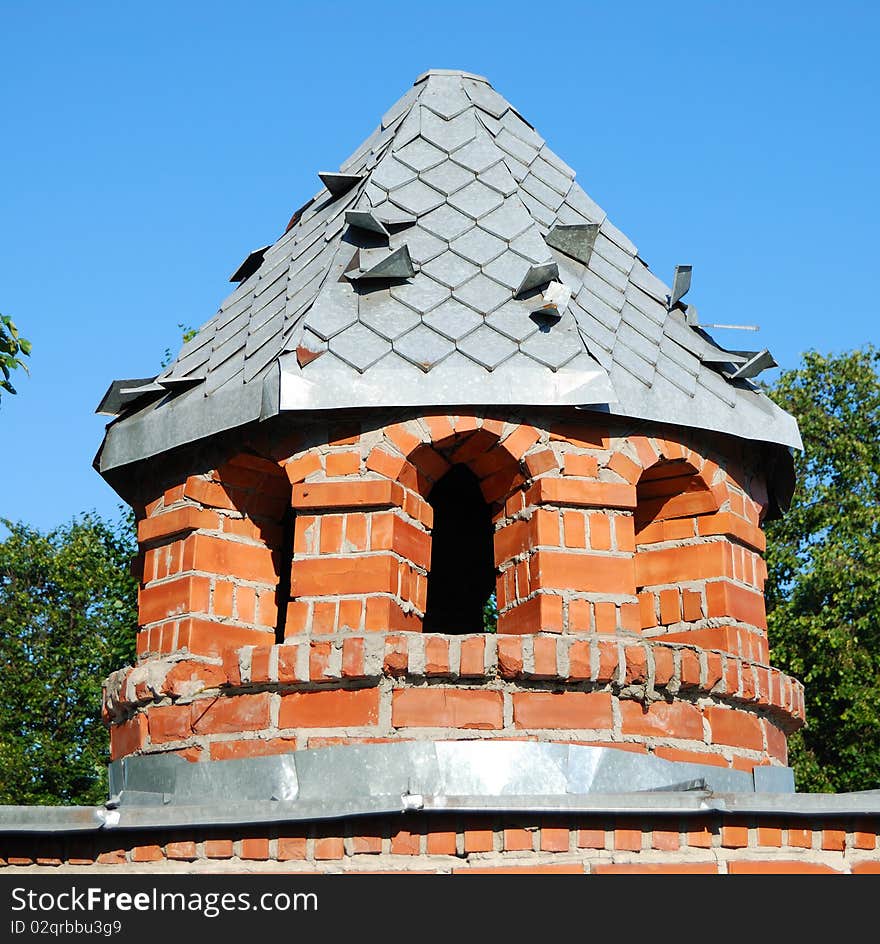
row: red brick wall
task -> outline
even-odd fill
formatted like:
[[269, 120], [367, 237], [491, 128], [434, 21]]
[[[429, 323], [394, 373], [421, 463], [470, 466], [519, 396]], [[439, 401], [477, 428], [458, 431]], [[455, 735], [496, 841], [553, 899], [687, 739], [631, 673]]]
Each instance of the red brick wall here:
[[397, 817], [355, 818], [338, 822], [160, 830], [143, 833], [118, 832], [93, 835], [0, 837], [0, 867], [31, 866], [146, 871], [277, 871], [305, 873], [371, 872], [422, 872], [452, 874], [507, 872], [575, 874], [679, 873], [708, 874], [788, 873], [873, 874], [880, 872], [877, 840], [880, 818], [760, 815], [626, 816], [572, 814], [566, 817], [518, 814], [457, 816], [409, 814]]
[[[109, 680], [106, 703], [115, 757], [139, 750], [175, 750], [194, 760], [304, 747], [332, 739], [492, 736], [586, 741], [681, 755], [708, 754], [726, 764], [785, 763], [785, 735], [804, 721], [801, 686], [769, 667], [763, 592], [765, 487], [746, 445], [724, 437], [672, 431], [548, 412], [526, 422], [514, 415], [410, 415], [381, 425], [313, 426], [256, 455], [240, 454], [165, 491], [147, 504], [139, 528], [144, 563], [138, 669]], [[499, 637], [420, 637], [431, 556], [431, 488], [455, 462], [471, 468], [494, 515]], [[284, 531], [291, 507], [296, 512], [293, 533]], [[164, 676], [161, 660], [181, 660]]]

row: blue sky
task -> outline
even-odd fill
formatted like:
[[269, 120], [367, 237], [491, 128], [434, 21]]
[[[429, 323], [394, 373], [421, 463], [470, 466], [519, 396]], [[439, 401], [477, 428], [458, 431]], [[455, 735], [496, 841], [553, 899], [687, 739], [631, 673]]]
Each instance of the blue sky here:
[[87, 509], [113, 515], [119, 499], [90, 467], [106, 422], [92, 412], [111, 379], [156, 374], [166, 348], [179, 346], [179, 323], [196, 326], [208, 320], [231, 287], [226, 279], [250, 250], [278, 238], [291, 213], [318, 189], [317, 170], [334, 170], [372, 130], [385, 110], [428, 68], [459, 68], [483, 74], [531, 121], [657, 273], [668, 280], [676, 263], [695, 265], [691, 300], [705, 321], [760, 324], [760, 334], [715, 332], [721, 344], [768, 347], [787, 369], [809, 348], [835, 352], [877, 341], [880, 96], [876, 49], [880, 10], [876, 3], [710, 2], [399, 3], [187, 2], [118, 3], [2, 2], [0, 6], [0, 312], [11, 315], [33, 344], [31, 378], [16, 378], [19, 395], [0, 400], [0, 515], [48, 529]]

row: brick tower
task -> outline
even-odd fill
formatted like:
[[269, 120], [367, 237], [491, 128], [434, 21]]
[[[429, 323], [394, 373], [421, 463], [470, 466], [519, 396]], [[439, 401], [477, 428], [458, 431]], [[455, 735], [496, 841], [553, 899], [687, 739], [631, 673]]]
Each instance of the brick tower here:
[[[137, 665], [118, 670], [104, 686], [115, 804], [155, 795], [210, 807], [210, 828], [237, 821], [231, 799], [288, 810], [245, 840], [265, 858], [356, 861], [359, 855], [434, 856], [583, 849], [571, 796], [641, 796], [695, 785], [739, 792], [793, 790], [785, 738], [803, 723], [802, 686], [769, 664], [764, 601], [763, 522], [786, 508], [793, 482], [790, 448], [801, 445], [796, 425], [751, 380], [773, 360], [766, 352], [728, 351], [715, 344], [684, 300], [691, 269], [679, 266], [671, 288], [658, 279], [532, 126], [479, 75], [431, 70], [383, 116], [380, 126], [293, 216], [278, 241], [251, 253], [232, 276], [236, 289], [164, 372], [154, 379], [114, 382], [100, 408], [113, 415], [95, 467], [137, 511], [141, 578]], [[212, 858], [216, 831], [192, 842], [192, 858]], [[471, 821], [486, 809], [508, 811], [490, 827]], [[431, 809], [472, 817], [455, 826]], [[374, 815], [372, 833], [352, 816]]]

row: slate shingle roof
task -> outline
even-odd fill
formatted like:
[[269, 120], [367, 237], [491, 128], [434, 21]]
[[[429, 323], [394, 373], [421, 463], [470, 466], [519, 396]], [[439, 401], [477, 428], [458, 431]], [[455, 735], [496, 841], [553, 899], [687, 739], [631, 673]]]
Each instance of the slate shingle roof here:
[[[796, 423], [746, 380], [729, 379], [742, 358], [718, 348], [706, 333], [689, 325], [683, 303], [668, 309], [670, 289], [649, 270], [632, 243], [575, 181], [575, 172], [550, 150], [538, 132], [482, 77], [438, 70], [426, 73], [383, 117], [378, 129], [334, 172], [320, 175], [325, 185], [294, 217], [276, 244], [251, 254], [234, 274], [240, 284], [161, 376], [140, 395], [127, 393], [131, 409], [110, 426], [100, 458], [102, 471], [277, 411], [375, 406], [485, 404], [598, 406], [619, 414], [715, 430], [796, 447], [800, 444]], [[550, 285], [563, 300], [555, 309], [541, 295]]]

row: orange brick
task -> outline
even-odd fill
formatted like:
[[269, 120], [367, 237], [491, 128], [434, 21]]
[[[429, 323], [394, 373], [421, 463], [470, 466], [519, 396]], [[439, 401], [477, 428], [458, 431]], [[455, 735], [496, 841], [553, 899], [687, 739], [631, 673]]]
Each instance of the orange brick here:
[[723, 580], [710, 582], [706, 586], [707, 608], [709, 617], [731, 617], [736, 620], [761, 629], [767, 628], [764, 596]]
[[205, 840], [205, 854], [206, 858], [215, 859], [228, 859], [233, 857], [233, 844], [232, 840], [218, 840]]
[[471, 637], [462, 640], [460, 654], [460, 675], [465, 676], [485, 676], [485, 637]]
[[581, 512], [573, 511], [565, 511], [563, 514], [563, 527], [564, 543], [566, 547], [571, 548], [583, 549], [587, 547], [585, 515]]
[[768, 860], [747, 861], [737, 860], [728, 861], [728, 874], [809, 874], [813, 873], [838, 874], [838, 870], [819, 863], [791, 860]]
[[570, 834], [568, 828], [543, 827], [540, 832], [540, 850], [544, 852], [569, 852], [569, 838]]
[[498, 647], [498, 665], [501, 676], [505, 678], [516, 678], [523, 672], [522, 642], [521, 638], [499, 636], [497, 643]]
[[197, 859], [196, 843], [192, 841], [180, 841], [178, 842], [169, 842], [166, 846], [166, 855], [169, 860], [192, 861]]
[[449, 673], [449, 640], [441, 636], [430, 636], [425, 638], [425, 675], [444, 675]]
[[403, 495], [403, 489], [388, 479], [378, 479], [353, 482], [332, 482], [294, 485], [292, 497], [292, 505], [298, 509], [317, 509], [379, 507], [389, 507], [398, 505]]
[[494, 843], [492, 831], [483, 829], [466, 829], [464, 832], [464, 849], [466, 853], [492, 852]]
[[343, 858], [344, 854], [344, 840], [340, 837], [315, 838], [314, 845], [314, 858], [319, 861], [326, 860], [334, 860]]
[[545, 477], [538, 480], [529, 488], [526, 498], [528, 504], [543, 504], [566, 505], [582, 507], [635, 509], [636, 505], [635, 488], [631, 485], [560, 478]]
[[563, 457], [564, 474], [568, 476], [591, 478], [596, 478], [598, 474], [598, 463], [595, 457], [588, 455], [581, 455], [573, 453], [565, 453]]
[[647, 736], [672, 737], [703, 741], [702, 717], [699, 709], [685, 702], [677, 701], [670, 703], [659, 701], [651, 703], [647, 710], [643, 709], [641, 703], [627, 699], [619, 702], [622, 721], [622, 733]]
[[558, 693], [531, 692], [527, 693], [514, 693], [513, 702], [515, 727], [523, 729], [605, 729], [613, 727], [611, 694], [603, 693], [565, 692]]
[[354, 855], [359, 854], [381, 854], [382, 850], [382, 838], [379, 836], [357, 836], [350, 839], [350, 854]]
[[530, 566], [532, 588], [584, 591], [588, 592], [634, 594], [635, 586], [633, 559], [624, 557], [612, 557], [595, 554], [575, 554], [545, 550], [538, 550], [531, 559]]
[[508, 634], [525, 634], [542, 632], [561, 632], [563, 628], [563, 597], [546, 594], [539, 594], [501, 614], [499, 618], [497, 631], [499, 635]]
[[621, 851], [640, 851], [642, 847], [642, 833], [640, 829], [615, 829], [614, 834], [614, 849]]
[[184, 568], [213, 574], [234, 576], [239, 579], [268, 584], [274, 587], [279, 582], [271, 549], [254, 544], [249, 544], [198, 533], [190, 536], [184, 543]]
[[279, 837], [277, 843], [277, 857], [279, 861], [302, 860], [306, 858], [306, 851], [307, 841], [305, 837]]
[[[533, 851], [533, 832], [527, 829], [513, 828], [503, 830], [503, 847], [505, 851]], [[566, 840], [567, 838], [567, 829], [566, 832]], [[568, 847], [566, 843], [566, 851]]]
[[321, 558], [294, 560], [292, 570], [292, 593], [296, 596], [331, 596], [343, 593], [396, 593], [398, 588], [398, 561], [390, 553], [366, 556]]
[[148, 862], [159, 861], [165, 858], [161, 846], [157, 845], [146, 845], [144, 846], [137, 846], [132, 849], [131, 858], [133, 862]]
[[327, 476], [332, 477], [352, 475], [356, 474], [359, 470], [360, 462], [360, 454], [355, 451], [347, 451], [343, 452], [335, 452], [328, 455], [325, 462]]
[[426, 852], [430, 855], [456, 855], [456, 834], [453, 832], [428, 832], [426, 842]]
[[405, 855], [418, 855], [420, 851], [420, 835], [401, 829], [394, 833], [391, 837], [391, 841], [390, 850], [392, 854]]
[[721, 827], [721, 846], [727, 848], [736, 848], [747, 847], [749, 843], [749, 831], [748, 827], [740, 826], [726, 826]]
[[606, 845], [606, 835], [604, 830], [596, 829], [582, 829], [578, 831], [577, 844], [579, 848], [604, 849]]
[[759, 719], [744, 712], [712, 706], [705, 708], [705, 715], [710, 724], [713, 743], [718, 743], [755, 750], [763, 750], [763, 731]]
[[190, 723], [193, 731], [198, 734], [213, 733], [230, 733], [251, 730], [260, 730], [269, 727], [270, 696], [268, 692], [257, 694], [248, 694], [211, 699], [197, 700], [190, 705], [191, 719]]
[[822, 839], [821, 846], [823, 850], [844, 852], [846, 844], [846, 834], [845, 830], [824, 829], [822, 833]]
[[599, 863], [592, 866], [592, 873], [598, 875], [621, 874], [717, 874], [717, 868], [716, 863], [621, 863], [607, 864]]
[[611, 550], [611, 529], [609, 517], [601, 513], [593, 513], [589, 515], [590, 547], [593, 550]]
[[282, 696], [278, 723], [280, 728], [311, 727], [352, 727], [376, 724], [378, 720], [379, 691], [375, 687], [366, 689], [299, 692]]
[[472, 729], [500, 729], [502, 725], [502, 696], [500, 692], [475, 689], [448, 689], [431, 687], [419, 689], [398, 689], [392, 693], [392, 723], [395, 728], [416, 727], [442, 727]]
[[666, 589], [660, 591], [659, 595], [660, 605], [660, 623], [663, 625], [669, 625], [679, 622], [681, 615], [679, 600], [679, 591], [676, 589]]
[[147, 519], [143, 519], [138, 522], [137, 533], [138, 542], [142, 544], [188, 531], [202, 530], [206, 531], [219, 529], [219, 516], [214, 512], [206, 511], [193, 506], [188, 506], [168, 512]]
[[200, 576], [189, 576], [177, 578], [160, 584], [155, 584], [144, 589], [139, 594], [139, 624], [144, 625], [191, 613], [208, 614], [211, 588], [209, 578]]

